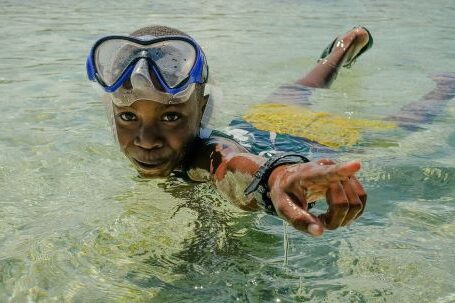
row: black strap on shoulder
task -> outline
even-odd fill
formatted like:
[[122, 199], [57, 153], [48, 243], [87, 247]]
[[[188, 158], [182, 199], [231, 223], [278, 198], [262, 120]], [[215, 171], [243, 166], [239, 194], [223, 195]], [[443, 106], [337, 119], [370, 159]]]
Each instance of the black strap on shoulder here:
[[215, 136], [229, 139], [234, 140], [234, 137], [231, 135], [229, 135], [217, 130], [212, 130], [211, 136]]

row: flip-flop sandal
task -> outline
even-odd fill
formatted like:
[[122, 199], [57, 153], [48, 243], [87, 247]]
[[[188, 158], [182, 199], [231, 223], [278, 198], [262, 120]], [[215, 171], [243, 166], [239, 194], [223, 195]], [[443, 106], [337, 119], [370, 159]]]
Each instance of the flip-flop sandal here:
[[[367, 31], [369, 38], [368, 42], [357, 54], [346, 63], [342, 67], [349, 68], [355, 63], [356, 59], [373, 46], [373, 38], [370, 32], [364, 27], [360, 27], [362, 28], [366, 31]], [[338, 36], [325, 48], [320, 57], [317, 62], [319, 62], [328, 56], [331, 52], [335, 44], [338, 40]], [[353, 29], [357, 28], [358, 27], [354, 27]]]

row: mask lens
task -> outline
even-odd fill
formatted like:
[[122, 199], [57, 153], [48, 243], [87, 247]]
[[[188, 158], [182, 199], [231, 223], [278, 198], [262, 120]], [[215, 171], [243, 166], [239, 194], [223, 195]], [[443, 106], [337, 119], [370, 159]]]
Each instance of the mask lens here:
[[95, 49], [95, 62], [96, 70], [99, 76], [104, 83], [109, 86], [113, 85], [121, 76], [124, 71], [135, 58], [140, 51], [138, 47], [134, 43], [121, 39], [111, 39], [103, 42]]
[[155, 63], [166, 83], [170, 88], [174, 88], [178, 86], [186, 79], [187, 79], [192, 68], [195, 63], [196, 55], [196, 51], [192, 45], [185, 41], [173, 40], [164, 41], [154, 44], [150, 51], [150, 59]]

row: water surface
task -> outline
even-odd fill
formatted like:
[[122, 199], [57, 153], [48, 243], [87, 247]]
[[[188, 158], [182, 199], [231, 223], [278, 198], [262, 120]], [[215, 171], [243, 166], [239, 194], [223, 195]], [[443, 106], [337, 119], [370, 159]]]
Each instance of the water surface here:
[[435, 86], [429, 76], [437, 72], [455, 72], [455, 3], [451, 1], [240, 1], [134, 1], [112, 2], [38, 0], [34, 1], [0, 0], [0, 106], [2, 117], [0, 126], [0, 302], [373, 302], [455, 302], [455, 189], [455, 102], [449, 102], [445, 112], [419, 132], [392, 138], [388, 144], [355, 151], [341, 159], [361, 158], [365, 166], [360, 176], [369, 194], [368, 210], [352, 227], [325, 234], [322, 238], [314, 239], [289, 229], [289, 265], [284, 266], [283, 229], [281, 220], [268, 216], [242, 212], [229, 205], [207, 184], [187, 184], [178, 179], [146, 181], [139, 180], [112, 140], [98, 95], [85, 78], [85, 58], [93, 40], [108, 33], [125, 34], [145, 25], [163, 24], [183, 29], [191, 34], [204, 46], [213, 76], [225, 94], [212, 124], [221, 129], [253, 103], [259, 102], [281, 84], [292, 82], [312, 66], [324, 47], [336, 36], [359, 24], [367, 26], [376, 38], [374, 48], [358, 61], [352, 70], [342, 71], [332, 90], [317, 91], [312, 100], [316, 109], [358, 118], [377, 119], [395, 112], [402, 106], [419, 98]]

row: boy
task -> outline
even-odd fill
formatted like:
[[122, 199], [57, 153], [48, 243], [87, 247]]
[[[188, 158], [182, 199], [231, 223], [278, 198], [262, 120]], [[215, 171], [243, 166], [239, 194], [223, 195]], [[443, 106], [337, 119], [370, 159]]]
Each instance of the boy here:
[[[310, 161], [300, 154], [278, 154], [268, 159], [251, 153], [236, 141], [221, 133], [201, 128], [201, 121], [209, 97], [204, 93], [209, 74], [205, 56], [197, 43], [185, 33], [175, 29], [161, 26], [153, 26], [140, 29], [129, 36], [108, 36], [97, 41], [93, 47], [87, 62], [87, 70], [90, 79], [98, 82], [107, 93], [107, 105], [112, 114], [112, 121], [121, 149], [143, 178], [164, 177], [177, 170], [183, 171], [193, 181], [213, 181], [217, 188], [233, 203], [245, 210], [255, 211], [261, 209], [278, 215], [297, 229], [314, 236], [320, 236], [325, 229], [333, 229], [350, 224], [361, 215], [365, 207], [367, 195], [354, 174], [360, 169], [360, 163], [356, 161], [338, 165], [328, 159]], [[372, 37], [365, 28], [357, 27], [332, 43], [324, 52], [320, 61], [306, 76], [297, 81], [298, 86], [328, 88], [342, 66], [348, 66], [372, 45]], [[312, 202], [325, 195], [328, 206], [327, 212], [317, 217], [308, 211]]]

